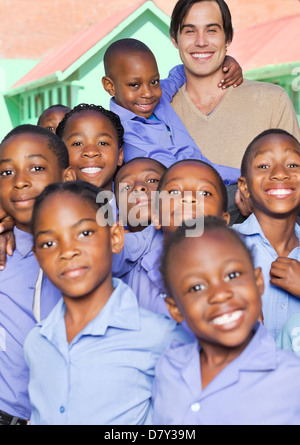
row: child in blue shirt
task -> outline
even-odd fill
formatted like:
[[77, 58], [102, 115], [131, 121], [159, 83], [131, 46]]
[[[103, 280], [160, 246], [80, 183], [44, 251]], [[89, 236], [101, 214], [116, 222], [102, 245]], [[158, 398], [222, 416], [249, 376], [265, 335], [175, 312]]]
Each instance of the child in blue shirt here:
[[[184, 70], [172, 70], [173, 75], [171, 80], [160, 81], [159, 74], [155, 57], [149, 48], [139, 40], [133, 39], [121, 39], [111, 44], [106, 51], [104, 58], [105, 75], [102, 80], [104, 88], [112, 97], [110, 107], [112, 111], [119, 115], [124, 129], [124, 161], [143, 156], [158, 160], [167, 167], [179, 160], [188, 159], [196, 159], [203, 160], [213, 165], [221, 175], [226, 185], [236, 184], [240, 173], [238, 169], [213, 164], [202, 155], [200, 149], [189, 135], [185, 127], [176, 113], [170, 105], [173, 96], [185, 81]], [[232, 79], [227, 85], [226, 80], [222, 85], [230, 86], [241, 79], [241, 69], [235, 60], [231, 59], [229, 66]]]
[[201, 236], [187, 237], [188, 225], [180, 227], [167, 241], [162, 258], [161, 269], [168, 294], [166, 300], [173, 318], [180, 323], [184, 319], [196, 337], [194, 343], [186, 344], [174, 341], [157, 362], [153, 390], [153, 424], [165, 425], [300, 425], [300, 388], [298, 382], [300, 359], [290, 352], [277, 349], [274, 341], [265, 328], [258, 320], [261, 310], [261, 295], [263, 291], [263, 276], [260, 268], [254, 269], [251, 254], [236, 232], [218, 219], [209, 217], [204, 219], [204, 231]]
[[69, 166], [68, 152], [64, 144], [56, 135], [41, 127], [30, 125], [22, 125], [9, 132], [3, 140], [0, 146], [0, 200], [4, 211], [14, 219], [15, 225], [14, 232], [16, 248], [8, 258], [6, 268], [0, 272], [0, 377], [0, 424], [25, 424], [30, 417], [30, 407], [28, 395], [28, 371], [23, 354], [23, 344], [27, 334], [39, 320], [45, 318], [60, 298], [60, 292], [41, 275], [39, 266], [32, 252], [33, 239], [31, 232], [31, 218], [34, 201], [46, 185], [56, 181], [74, 179], [74, 172]]
[[189, 340], [187, 334], [175, 322], [139, 307], [136, 297], [130, 288], [120, 280], [112, 278], [111, 266], [112, 256], [122, 249], [125, 230], [117, 223], [112, 226], [107, 224], [102, 204], [97, 203], [98, 188], [91, 184], [76, 181], [57, 184], [47, 187], [36, 201], [33, 216], [34, 252], [43, 270], [56, 287], [60, 289], [63, 297], [46, 320], [38, 324], [29, 334], [24, 345], [25, 356], [30, 372], [29, 394], [32, 406], [31, 423], [35, 425], [90, 424], [115, 425], [149, 424], [152, 420], [150, 399], [155, 365], [160, 355], [173, 339]]
[[245, 242], [253, 253], [255, 265], [262, 267], [265, 284], [265, 288], [262, 298], [262, 308], [265, 326], [275, 340], [283, 326], [294, 313], [300, 312], [300, 248], [299, 244], [300, 236], [300, 226], [296, 223], [300, 200], [300, 144], [292, 135], [283, 130], [275, 129], [266, 131], [257, 136], [247, 148], [243, 158], [241, 171], [242, 176], [239, 180], [239, 189], [246, 198], [251, 198], [253, 212], [244, 223], [234, 226], [244, 237]]
[[[164, 300], [166, 293], [159, 269], [159, 259], [162, 253], [164, 240], [186, 219], [194, 218], [200, 214], [219, 216], [229, 222], [229, 215], [226, 211], [227, 207], [227, 197], [226, 188], [218, 172], [210, 165], [199, 160], [184, 160], [179, 161], [168, 168], [161, 177], [157, 190], [155, 213], [151, 215], [152, 224], [145, 228], [141, 232], [125, 234], [125, 243], [121, 253], [113, 257], [113, 275], [122, 279], [131, 286], [135, 293], [141, 306], [158, 313], [170, 316]], [[127, 172], [130, 172], [132, 164], [128, 164]]]

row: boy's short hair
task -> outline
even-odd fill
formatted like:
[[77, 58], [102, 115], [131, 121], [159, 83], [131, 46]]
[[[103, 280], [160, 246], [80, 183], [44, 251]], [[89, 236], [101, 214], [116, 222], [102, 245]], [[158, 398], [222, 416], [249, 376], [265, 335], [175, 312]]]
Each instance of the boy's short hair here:
[[111, 111], [106, 109], [99, 105], [81, 103], [73, 108], [70, 112], [67, 113], [59, 124], [56, 130], [56, 134], [62, 139], [66, 123], [70, 117], [77, 113], [88, 111], [93, 111], [98, 113], [106, 117], [110, 120], [116, 131], [117, 136], [118, 140], [118, 147], [121, 148], [124, 144], [124, 129], [121, 123], [121, 121], [118, 115]]
[[[178, 244], [187, 237], [186, 234], [191, 228], [188, 222], [183, 222], [183, 224], [177, 228], [175, 232], [168, 237], [164, 242], [164, 248], [160, 260], [160, 271], [164, 281], [165, 287], [171, 297], [168, 275], [167, 277], [167, 268], [171, 250], [174, 245]], [[244, 250], [253, 268], [255, 268], [253, 258], [251, 252], [246, 245], [243, 240], [241, 235], [235, 230], [228, 226], [224, 220], [220, 218], [213, 216], [205, 216], [204, 219], [204, 233], [215, 231], [219, 231], [227, 233], [231, 236], [233, 240], [237, 241]]]
[[181, 28], [184, 20], [191, 8], [194, 4], [199, 3], [203, 1], [213, 1], [217, 3], [221, 11], [223, 22], [223, 26], [226, 39], [226, 42], [231, 42], [233, 37], [233, 31], [231, 15], [230, 11], [227, 4], [224, 0], [179, 0], [176, 4], [173, 10], [171, 17], [170, 29], [169, 32], [171, 37], [177, 42], [177, 38], [178, 32], [181, 32]]
[[44, 110], [43, 111], [40, 115], [38, 119], [37, 126], [41, 125], [42, 119], [43, 121], [44, 116], [47, 112], [57, 108], [65, 111], [68, 112], [70, 111], [70, 108], [67, 106], [60, 104], [55, 104], [50, 106]]
[[98, 194], [101, 193], [105, 194], [106, 191], [90, 183], [83, 181], [78, 180], [74, 181], [70, 181], [51, 183], [39, 194], [35, 200], [33, 208], [31, 225], [32, 233], [34, 233], [35, 227], [35, 223], [37, 215], [42, 204], [48, 197], [57, 193], [69, 192], [87, 201], [94, 207], [96, 212], [102, 207], [105, 207], [106, 210], [110, 205], [108, 201], [109, 197], [108, 195], [107, 201], [103, 200], [97, 200]]
[[[216, 169], [211, 165], [203, 161], [196, 159], [184, 159], [186, 160], [181, 160], [176, 162], [169, 167], [163, 174], [159, 182], [157, 190], [159, 192], [161, 191], [165, 178], [168, 173], [172, 168], [178, 164], [183, 164], [187, 162], [195, 162], [209, 168], [214, 173], [218, 183], [221, 190], [222, 198], [222, 208], [224, 212], [226, 212], [228, 207], [228, 195], [227, 190], [222, 178]], [[156, 204], [158, 205], [158, 201]]]
[[115, 61], [117, 55], [126, 53], [127, 52], [144, 52], [151, 53], [155, 57], [153, 53], [148, 46], [139, 40], [131, 38], [123, 38], [125, 39], [120, 39], [112, 43], [107, 49], [104, 55], [104, 60], [103, 58], [104, 65], [105, 75], [111, 78], [112, 72], [112, 65]]
[[61, 169], [65, 169], [69, 167], [69, 156], [67, 148], [63, 141], [55, 134], [44, 128], [36, 125], [25, 124], [16, 127], [7, 134], [2, 141], [0, 146], [10, 138], [24, 134], [28, 134], [37, 135], [43, 137], [47, 141], [47, 145], [50, 151], [56, 156], [58, 164]]
[[300, 144], [298, 140], [291, 134], [285, 130], [274, 128], [276, 129], [269, 129], [262, 132], [255, 137], [250, 143], [247, 147], [243, 156], [241, 164], [241, 176], [245, 177], [247, 178], [249, 162], [250, 156], [258, 141], [259, 141], [263, 138], [268, 135], [274, 134], [275, 135], [284, 135], [290, 137], [295, 140], [298, 146], [300, 152]]

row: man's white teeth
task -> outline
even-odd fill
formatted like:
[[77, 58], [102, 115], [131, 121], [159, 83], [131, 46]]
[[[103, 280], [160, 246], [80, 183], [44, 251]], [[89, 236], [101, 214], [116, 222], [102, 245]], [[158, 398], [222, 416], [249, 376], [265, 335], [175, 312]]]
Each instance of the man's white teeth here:
[[290, 189], [271, 189], [273, 190], [269, 190], [268, 189], [267, 194], [272, 195], [280, 196], [281, 195], [288, 195], [292, 193], [292, 190]]
[[199, 58], [199, 59], [201, 58], [202, 59], [210, 57], [213, 54], [211, 53], [194, 53], [193, 56], [195, 58]]
[[212, 320], [212, 323], [219, 326], [221, 325], [225, 325], [234, 321], [240, 318], [243, 312], [241, 310], [237, 310], [237, 311], [231, 313], [227, 313], [221, 316], [217, 317]]
[[94, 174], [99, 172], [102, 171], [102, 168], [91, 167], [89, 168], [84, 168], [80, 170], [84, 173], [90, 174]]

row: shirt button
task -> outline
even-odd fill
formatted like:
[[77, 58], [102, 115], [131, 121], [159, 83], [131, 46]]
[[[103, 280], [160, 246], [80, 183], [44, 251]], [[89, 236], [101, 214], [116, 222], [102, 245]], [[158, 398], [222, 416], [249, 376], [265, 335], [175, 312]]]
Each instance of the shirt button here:
[[224, 183], [227, 187], [229, 184], [229, 180], [224, 180]]
[[281, 308], [284, 309], [286, 308], [286, 305], [285, 304], [281, 304]]
[[191, 410], [194, 412], [198, 412], [200, 409], [200, 403], [195, 403], [191, 405]]
[[59, 410], [60, 410], [60, 413], [64, 413], [65, 411], [65, 407], [63, 406], [61, 406]]

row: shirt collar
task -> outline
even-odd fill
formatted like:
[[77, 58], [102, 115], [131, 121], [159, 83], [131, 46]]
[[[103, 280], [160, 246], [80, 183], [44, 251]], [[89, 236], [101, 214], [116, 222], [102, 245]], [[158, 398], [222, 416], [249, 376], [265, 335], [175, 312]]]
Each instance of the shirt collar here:
[[32, 252], [33, 242], [33, 235], [30, 233], [23, 231], [19, 229], [15, 226], [13, 232], [14, 232], [16, 248], [20, 254], [24, 257], [25, 257]]
[[[103, 308], [95, 318], [89, 322], [87, 326], [72, 340], [72, 343], [76, 342], [82, 335], [104, 336], [108, 327], [113, 327], [126, 330], [140, 330], [140, 320], [139, 309], [137, 299], [131, 288], [117, 278], [112, 278], [114, 290]], [[39, 323], [41, 327], [41, 334], [56, 345], [60, 345], [63, 337], [62, 334], [65, 330], [64, 316], [65, 314], [65, 305], [62, 298], [51, 313], [43, 322]]]
[[[254, 235], [258, 234], [259, 235], [269, 244], [269, 242], [265, 236], [263, 231], [254, 213], [253, 213], [242, 223], [233, 225], [233, 228], [237, 230], [240, 233], [246, 235]], [[295, 227], [295, 232], [298, 239], [300, 239], [300, 227], [296, 222]]]

